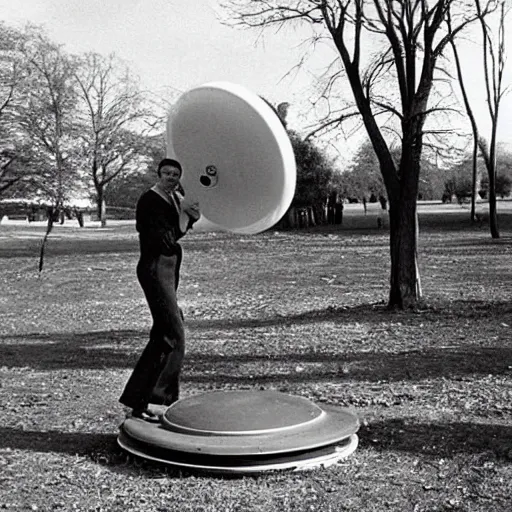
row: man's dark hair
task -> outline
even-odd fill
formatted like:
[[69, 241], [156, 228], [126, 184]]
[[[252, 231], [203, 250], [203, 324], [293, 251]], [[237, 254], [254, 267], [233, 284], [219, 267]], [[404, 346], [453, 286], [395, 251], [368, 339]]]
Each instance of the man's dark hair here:
[[160, 161], [157, 171], [158, 176], [160, 176], [162, 167], [167, 166], [171, 166], [177, 168], [180, 172], [180, 176], [182, 173], [182, 169], [181, 165], [177, 160], [170, 158], [165, 158]]

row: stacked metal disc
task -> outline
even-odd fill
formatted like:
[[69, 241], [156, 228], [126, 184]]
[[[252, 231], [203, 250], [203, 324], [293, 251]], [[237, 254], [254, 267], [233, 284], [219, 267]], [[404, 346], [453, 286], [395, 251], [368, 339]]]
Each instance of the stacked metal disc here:
[[127, 418], [121, 426], [118, 441], [121, 447], [131, 453], [144, 458], [194, 470], [223, 473], [258, 473], [282, 469], [299, 470], [331, 465], [354, 452], [357, 446], [359, 422], [355, 415], [339, 407], [318, 406], [305, 398], [272, 391], [218, 391], [202, 394], [181, 400], [166, 408], [159, 408], [162, 414], [160, 422], [152, 423], [136, 418]]

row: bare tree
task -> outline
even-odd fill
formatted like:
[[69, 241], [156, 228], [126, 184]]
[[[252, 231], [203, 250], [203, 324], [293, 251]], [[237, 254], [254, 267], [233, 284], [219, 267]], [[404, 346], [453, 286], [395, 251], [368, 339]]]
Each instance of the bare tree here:
[[[473, 196], [475, 198], [478, 149], [479, 149], [485, 163], [489, 180], [489, 226], [492, 238], [499, 238], [500, 234], [499, 230], [496, 203], [496, 176], [497, 172], [496, 153], [498, 126], [498, 118], [501, 101], [507, 90], [503, 85], [503, 75], [505, 68], [505, 21], [506, 13], [504, 0], [487, 0], [484, 5], [481, 0], [474, 0], [475, 7], [480, 25], [482, 36], [483, 77], [485, 85], [489, 115], [491, 122], [491, 130], [489, 142], [481, 136], [465, 85], [461, 62], [455, 41], [452, 39], [452, 47], [462, 96], [473, 134]], [[487, 13], [498, 10], [498, 31], [497, 38], [493, 40], [493, 33], [489, 24]], [[472, 200], [471, 220], [475, 219], [475, 204]], [[450, 17], [447, 21], [449, 30], [452, 30]]]
[[[500, 105], [502, 99], [507, 90], [503, 88], [503, 76], [505, 65], [505, 1], [499, 1], [500, 12], [497, 42], [493, 41], [491, 30], [486, 22], [485, 13], [480, 0], [475, 0], [475, 3], [482, 32], [483, 43], [484, 76], [486, 89], [488, 109], [491, 120], [491, 132], [488, 143], [483, 137], [478, 137], [478, 144], [488, 172], [489, 182], [489, 213], [490, 229], [492, 238], [499, 238], [499, 232], [496, 203], [496, 176], [497, 172], [496, 157], [498, 120]], [[492, 0], [488, 0], [488, 4], [492, 6], [496, 3]]]
[[138, 137], [141, 151], [145, 156], [146, 162], [137, 169], [137, 172], [132, 172], [120, 175], [113, 180], [111, 182], [106, 190], [106, 200], [108, 204], [118, 207], [130, 208], [135, 209], [137, 201], [142, 193], [152, 186], [157, 178], [157, 168], [159, 163], [166, 155], [166, 133], [159, 133], [154, 135]]
[[17, 122], [17, 113], [22, 106], [23, 94], [23, 86], [27, 76], [27, 71], [19, 51], [23, 37], [20, 32], [0, 23], [0, 195], [20, 182], [26, 175], [26, 167], [23, 163], [25, 152], [21, 150], [24, 145], [24, 141]]
[[72, 77], [75, 69], [74, 60], [59, 46], [50, 41], [39, 29], [31, 29], [23, 49], [30, 72], [30, 79], [27, 86], [26, 103], [20, 121], [23, 128], [29, 136], [32, 143], [38, 149], [40, 157], [46, 157], [49, 169], [53, 169], [52, 180], [55, 186], [48, 185], [48, 190], [55, 208], [60, 211], [68, 198], [74, 177], [72, 163], [76, 149], [75, 138], [77, 134], [76, 116], [77, 94], [76, 87]]
[[83, 56], [75, 76], [80, 88], [80, 94], [83, 106], [83, 129], [81, 135], [83, 152], [88, 162], [89, 173], [94, 185], [96, 194], [98, 213], [102, 226], [106, 225], [106, 211], [105, 190], [111, 181], [140, 163], [142, 156], [140, 145], [143, 141], [137, 134], [153, 128], [151, 111], [145, 103], [143, 96], [129, 70], [113, 55], [106, 57], [93, 53]]
[[[476, 222], [476, 209], [477, 187], [477, 175], [478, 143], [479, 136], [477, 123], [469, 102], [469, 98], [464, 84], [460, 59], [458, 50], [453, 37], [450, 41], [454, 55], [458, 79], [462, 94], [465, 108], [471, 125], [473, 136], [472, 163], [472, 180], [471, 203], [471, 208], [470, 219], [472, 223]], [[448, 29], [451, 32], [451, 21], [449, 16], [447, 19]]]
[[75, 117], [77, 96], [73, 75], [75, 71], [75, 61], [65, 53], [61, 47], [51, 42], [39, 28], [28, 28], [22, 51], [30, 73], [23, 112], [19, 116], [20, 124], [30, 138], [34, 151], [38, 155], [37, 168], [39, 188], [51, 202], [46, 233], [41, 248], [39, 270], [43, 267], [45, 243], [53, 227], [54, 221], [59, 215], [63, 221], [65, 204], [70, 199], [76, 180], [76, 146], [75, 142], [76, 132]]
[[12, 170], [16, 168], [16, 162], [17, 152], [12, 148], [4, 148], [0, 150], [0, 195], [18, 183], [23, 178], [23, 174]]
[[[476, 15], [464, 14], [460, 1], [450, 0], [231, 0], [224, 2], [224, 7], [237, 25], [245, 27], [278, 27], [288, 23], [308, 23], [320, 33], [316, 37], [329, 37], [337, 50], [340, 62], [353, 94], [356, 107], [378, 159], [389, 201], [391, 266], [389, 307], [404, 308], [414, 306], [421, 297], [417, 249], [418, 228], [416, 207], [419, 183], [421, 154], [426, 133], [437, 135], [443, 134], [444, 130], [426, 130], [425, 125], [428, 115], [439, 110], [441, 106], [428, 104], [432, 91], [438, 83], [437, 62], [451, 39], [470, 22], [476, 20]], [[399, 164], [395, 164], [380, 118], [394, 117], [401, 150]], [[458, 7], [460, 12], [450, 34], [446, 33], [444, 21], [450, 10]], [[345, 111], [331, 121], [331, 125], [336, 126], [353, 113]], [[329, 81], [329, 90], [335, 86], [334, 81]]]

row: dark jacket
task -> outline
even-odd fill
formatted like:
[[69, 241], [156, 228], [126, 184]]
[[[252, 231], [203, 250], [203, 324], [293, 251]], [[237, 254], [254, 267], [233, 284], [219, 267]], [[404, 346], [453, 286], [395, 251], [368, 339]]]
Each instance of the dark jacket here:
[[155, 191], [151, 189], [141, 195], [137, 204], [136, 215], [136, 229], [139, 233], [141, 259], [154, 258], [161, 254], [169, 256], [175, 254], [179, 251], [178, 241], [183, 235], [179, 227], [179, 213], [176, 207], [172, 204], [168, 202]]

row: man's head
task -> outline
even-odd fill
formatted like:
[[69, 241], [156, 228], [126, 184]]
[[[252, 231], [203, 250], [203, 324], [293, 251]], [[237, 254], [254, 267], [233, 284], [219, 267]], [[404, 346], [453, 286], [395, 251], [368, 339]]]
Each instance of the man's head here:
[[179, 181], [181, 177], [182, 173], [182, 168], [180, 163], [176, 160], [169, 158], [165, 158], [159, 163], [157, 172], [160, 186], [167, 191], [172, 191], [179, 185]]

